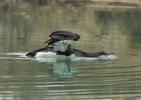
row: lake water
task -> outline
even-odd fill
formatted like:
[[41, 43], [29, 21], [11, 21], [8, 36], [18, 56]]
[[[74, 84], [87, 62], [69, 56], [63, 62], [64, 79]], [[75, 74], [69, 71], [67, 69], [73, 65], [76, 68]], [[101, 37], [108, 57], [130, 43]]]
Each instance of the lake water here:
[[[110, 10], [98, 9], [91, 7], [67, 5], [65, 6], [59, 5], [51, 5], [38, 7], [30, 6], [27, 4], [20, 5], [16, 4], [10, 5], [0, 5], [0, 100], [141, 100], [141, 9], [130, 9]], [[89, 59], [75, 61], [71, 61], [70, 58], [60, 57], [55, 58], [55, 61], [49, 60], [51, 59], [43, 58], [42, 60], [33, 58], [33, 59], [24, 56], [26, 52], [45, 46], [44, 42], [48, 39], [48, 35], [52, 32], [58, 30], [65, 30], [75, 32], [79, 34], [81, 38], [77, 43], [73, 43], [73, 47], [89, 52], [104, 51], [112, 53], [118, 57], [117, 59], [105, 59], [87, 60]]]

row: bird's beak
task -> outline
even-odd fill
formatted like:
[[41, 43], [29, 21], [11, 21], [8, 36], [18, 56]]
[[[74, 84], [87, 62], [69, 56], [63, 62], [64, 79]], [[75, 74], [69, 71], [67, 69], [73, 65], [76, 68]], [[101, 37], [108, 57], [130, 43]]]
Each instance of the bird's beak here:
[[44, 44], [48, 43], [51, 39], [50, 39], [45, 42], [44, 43]]

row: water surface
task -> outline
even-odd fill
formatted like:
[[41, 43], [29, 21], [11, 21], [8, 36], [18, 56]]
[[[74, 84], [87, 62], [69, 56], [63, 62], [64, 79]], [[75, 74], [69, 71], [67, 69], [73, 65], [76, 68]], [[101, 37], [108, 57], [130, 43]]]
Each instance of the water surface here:
[[[9, 6], [5, 5], [1, 5], [0, 8], [0, 46], [1, 44], [0, 53], [0, 100], [73, 100], [137, 100], [141, 100], [141, 33], [141, 18], [141, 10], [120, 10], [115, 11], [111, 10], [97, 9], [90, 7], [68, 5], [64, 6], [60, 5], [51, 5], [40, 7], [35, 8], [26, 4], [22, 6], [14, 4]], [[50, 62], [42, 61], [35, 59], [27, 58], [23, 55], [31, 50], [39, 48], [45, 46], [43, 43], [48, 39], [48, 35], [52, 32], [58, 30], [65, 30], [74, 32], [78, 33], [82, 37], [79, 41], [73, 44], [73, 47], [86, 51], [93, 52], [100, 51], [104, 51], [112, 53], [119, 57], [117, 59], [85, 61], [72, 61], [68, 58], [60, 58], [54, 62]]]

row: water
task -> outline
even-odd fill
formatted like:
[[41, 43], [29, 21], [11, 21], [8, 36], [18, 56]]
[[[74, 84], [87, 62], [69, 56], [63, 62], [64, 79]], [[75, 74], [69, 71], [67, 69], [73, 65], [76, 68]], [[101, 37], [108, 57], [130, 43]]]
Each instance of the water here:
[[[25, 3], [21, 5], [16, 4], [8, 5], [0, 5], [0, 70], [0, 100], [141, 100], [141, 51], [141, 27], [140, 29], [141, 23], [141, 13], [140, 9], [129, 9], [111, 10], [97, 9], [92, 7], [78, 6], [74, 6], [69, 4], [65, 6], [57, 4], [45, 6], [37, 7], [31, 6]], [[73, 43], [73, 47], [86, 51], [92, 52], [101, 51], [105, 51], [111, 53], [113, 53], [119, 58], [115, 59], [88, 59], [74, 58], [74, 60], [66, 57], [58, 57], [54, 59], [45, 58], [41, 59], [35, 58], [29, 58], [25, 57], [25, 53], [32, 50], [45, 46], [43, 43], [48, 39], [48, 35], [52, 32], [57, 30], [65, 30], [75, 32], [79, 34], [81, 38], [77, 43]]]

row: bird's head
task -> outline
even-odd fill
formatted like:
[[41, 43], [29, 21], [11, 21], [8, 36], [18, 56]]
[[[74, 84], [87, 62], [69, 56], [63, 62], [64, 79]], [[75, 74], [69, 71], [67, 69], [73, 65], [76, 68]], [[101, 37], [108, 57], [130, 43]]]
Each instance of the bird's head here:
[[53, 32], [49, 35], [50, 39], [44, 43], [48, 43], [48, 46], [51, 45], [53, 46], [55, 51], [60, 51], [64, 52], [68, 49], [69, 45], [72, 45], [70, 44], [74, 41], [78, 41], [80, 38], [80, 36], [78, 34], [66, 31], [57, 31]]

